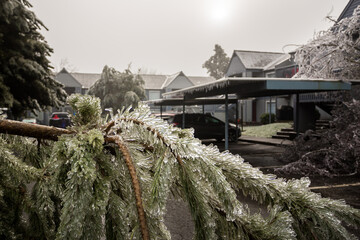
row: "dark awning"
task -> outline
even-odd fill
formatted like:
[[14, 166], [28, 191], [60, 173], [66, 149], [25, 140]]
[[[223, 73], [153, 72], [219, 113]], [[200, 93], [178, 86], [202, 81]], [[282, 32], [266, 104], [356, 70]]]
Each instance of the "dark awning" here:
[[[156, 106], [177, 106], [188, 105], [186, 106], [193, 105], [206, 105], [225, 104], [226, 99], [222, 98], [202, 98], [185, 100], [185, 102], [183, 98], [173, 98], [169, 99], [160, 99], [145, 101], [145, 103], [149, 104], [153, 104]], [[237, 99], [228, 99], [228, 103], [236, 103]]]
[[[215, 96], [225, 94], [237, 94], [239, 99], [243, 99], [251, 97], [274, 96], [292, 94], [318, 92], [329, 91], [350, 90], [352, 82], [346, 82], [341, 80], [327, 79], [303, 79], [291, 78], [293, 79], [285, 78], [226, 78], [205, 84], [191, 87], [163, 94], [164, 98], [180, 97], [186, 100], [203, 97]], [[359, 82], [358, 80], [354, 80], [354, 82]]]

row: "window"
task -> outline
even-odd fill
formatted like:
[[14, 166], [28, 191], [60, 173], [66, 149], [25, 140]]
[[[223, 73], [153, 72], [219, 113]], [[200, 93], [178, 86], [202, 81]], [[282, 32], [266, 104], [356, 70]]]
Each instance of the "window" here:
[[[271, 112], [272, 114], [276, 114], [276, 103], [277, 102], [273, 101], [271, 103]], [[269, 113], [270, 107], [270, 101], [266, 101], [266, 113]]]
[[266, 78], [275, 78], [275, 72], [268, 72], [270, 73], [266, 73]]
[[152, 90], [150, 90], [149, 93], [149, 100], [159, 99], [161, 98], [160, 95], [160, 91]]
[[219, 120], [209, 116], [206, 116], [205, 121], [206, 124], [218, 124], [221, 122]]

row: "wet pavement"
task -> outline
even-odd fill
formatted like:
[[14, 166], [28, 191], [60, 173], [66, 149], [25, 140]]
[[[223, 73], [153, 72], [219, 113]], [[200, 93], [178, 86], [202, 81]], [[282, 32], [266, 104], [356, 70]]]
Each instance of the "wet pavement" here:
[[[281, 161], [277, 160], [277, 156], [281, 154], [284, 150], [284, 146], [292, 143], [289, 141], [280, 143], [271, 139], [264, 139], [248, 138], [242, 136], [240, 141], [236, 143], [229, 143], [229, 151], [234, 154], [239, 154], [245, 161], [250, 163], [252, 166], [260, 168], [265, 173], [273, 173], [275, 168], [284, 165]], [[312, 182], [313, 191], [319, 193], [324, 197], [329, 197], [335, 199], [343, 199], [349, 204], [357, 208], [360, 208], [360, 181], [359, 176], [344, 176], [336, 178], [331, 178], [319, 177], [311, 178]], [[169, 200], [167, 207], [167, 213], [165, 219], [165, 223], [172, 235], [172, 239], [177, 240], [188, 240], [192, 239], [194, 232], [194, 227], [189, 210], [183, 201]], [[250, 199], [239, 196], [242, 202], [249, 205], [249, 208], [256, 212], [259, 208], [259, 205]], [[220, 151], [223, 151], [225, 146], [224, 142], [217, 142], [209, 140], [202, 141], [205, 145], [211, 144], [218, 145]], [[296, 176], [281, 176], [279, 177], [292, 178], [299, 178], [302, 176]], [[358, 231], [352, 232], [360, 238], [360, 232]], [[267, 140], [269, 142], [264, 143]]]

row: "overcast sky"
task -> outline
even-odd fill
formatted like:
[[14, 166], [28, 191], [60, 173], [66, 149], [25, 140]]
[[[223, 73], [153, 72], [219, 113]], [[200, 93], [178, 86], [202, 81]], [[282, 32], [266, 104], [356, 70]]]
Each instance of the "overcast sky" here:
[[150, 73], [172, 74], [181, 71], [190, 76], [198, 76], [207, 75], [206, 70], [202, 68], [202, 64], [213, 54], [214, 44], [221, 44], [228, 56], [232, 55], [233, 50], [251, 50], [260, 51], [287, 52], [293, 48], [284, 46], [291, 44], [304, 44], [312, 38], [315, 32], [327, 29], [331, 24], [326, 18], [327, 14], [337, 19], [349, 0], [100, 0], [29, 0], [33, 5], [33, 10], [37, 16], [47, 27], [50, 31], [42, 31], [49, 45], [55, 50], [50, 59], [54, 67], [58, 70], [61, 61], [67, 60], [78, 72], [100, 73], [105, 65], [110, 66], [122, 71], [131, 63], [132, 70], [136, 72], [140, 68]]

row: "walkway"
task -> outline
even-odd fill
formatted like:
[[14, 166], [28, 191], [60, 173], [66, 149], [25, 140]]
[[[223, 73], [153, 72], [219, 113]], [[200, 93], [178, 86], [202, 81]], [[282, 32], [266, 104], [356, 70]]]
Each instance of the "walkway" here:
[[292, 141], [288, 140], [279, 139], [269, 138], [264, 138], [248, 136], [241, 136], [239, 139], [239, 141], [262, 144], [278, 146], [287, 146], [292, 144]]

